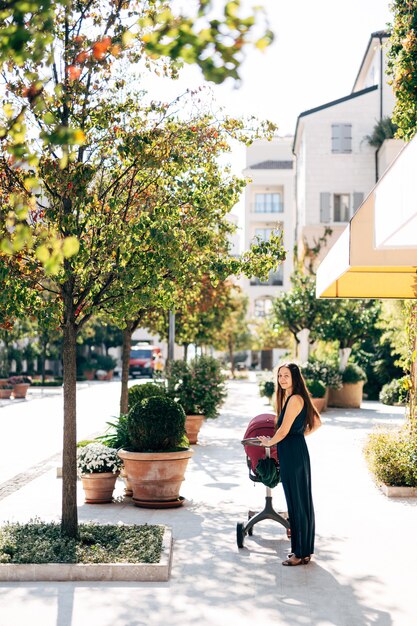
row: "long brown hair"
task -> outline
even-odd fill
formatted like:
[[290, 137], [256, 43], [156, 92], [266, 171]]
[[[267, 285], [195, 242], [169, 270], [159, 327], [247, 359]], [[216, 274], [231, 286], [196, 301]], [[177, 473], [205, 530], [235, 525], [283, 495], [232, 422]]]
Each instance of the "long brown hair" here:
[[284, 405], [284, 398], [285, 392], [280, 385], [278, 380], [279, 372], [284, 366], [290, 370], [292, 379], [292, 395], [298, 394], [303, 398], [306, 408], [305, 428], [312, 428], [314, 423], [314, 418], [319, 415], [312, 402], [299, 366], [295, 363], [287, 362], [282, 364], [278, 367], [277, 376], [277, 382], [276, 387], [277, 389], [276, 396], [277, 414], [279, 415]]

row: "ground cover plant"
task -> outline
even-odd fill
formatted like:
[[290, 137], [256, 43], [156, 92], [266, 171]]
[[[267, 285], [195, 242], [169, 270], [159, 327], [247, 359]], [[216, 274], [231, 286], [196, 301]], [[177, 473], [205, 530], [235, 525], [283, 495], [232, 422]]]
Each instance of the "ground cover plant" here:
[[112, 525], [80, 524], [77, 538], [69, 538], [62, 535], [60, 523], [46, 523], [36, 519], [23, 524], [17, 523], [9, 523], [0, 528], [0, 563], [18, 564], [77, 563], [158, 563], [161, 556], [164, 527], [156, 525]]

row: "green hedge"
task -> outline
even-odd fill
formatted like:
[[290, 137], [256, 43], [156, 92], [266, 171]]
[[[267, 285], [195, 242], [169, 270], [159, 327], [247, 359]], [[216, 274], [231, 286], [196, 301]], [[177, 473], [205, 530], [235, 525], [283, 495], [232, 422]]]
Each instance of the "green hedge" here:
[[417, 439], [416, 435], [411, 435], [407, 427], [400, 430], [390, 431], [377, 431], [369, 435], [364, 451], [370, 469], [377, 481], [385, 484], [389, 486], [406, 486], [417, 487]]
[[379, 395], [379, 399], [383, 404], [390, 405], [401, 404], [405, 404], [407, 397], [407, 389], [406, 382], [409, 378], [405, 376], [399, 379], [395, 379], [388, 383], [383, 386]]

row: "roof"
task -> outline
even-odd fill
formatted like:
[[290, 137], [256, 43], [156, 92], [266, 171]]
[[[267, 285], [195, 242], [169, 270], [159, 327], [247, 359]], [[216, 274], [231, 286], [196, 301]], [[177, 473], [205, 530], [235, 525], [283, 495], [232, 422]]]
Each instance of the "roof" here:
[[390, 37], [390, 32], [385, 30], [377, 31], [371, 33], [366, 50], [363, 57], [356, 77], [354, 82], [353, 89], [354, 89], [364, 65], [366, 59], [373, 40], [373, 39], [377, 39], [382, 40]]
[[304, 111], [299, 114], [294, 135], [293, 150], [294, 151], [297, 135], [299, 123], [300, 118], [304, 117], [322, 110], [331, 107], [335, 106], [341, 103], [367, 94], [378, 89], [378, 85], [373, 85], [364, 89], [350, 94], [341, 98], [329, 102], [314, 108]]
[[287, 160], [283, 161], [273, 160], [267, 160], [249, 166], [248, 169], [264, 169], [268, 170], [275, 169], [293, 169], [293, 160], [289, 161]]

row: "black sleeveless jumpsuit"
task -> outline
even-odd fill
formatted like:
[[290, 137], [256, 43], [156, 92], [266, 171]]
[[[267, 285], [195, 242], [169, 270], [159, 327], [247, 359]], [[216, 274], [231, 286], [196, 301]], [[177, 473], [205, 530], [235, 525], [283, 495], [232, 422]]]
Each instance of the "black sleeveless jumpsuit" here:
[[[307, 557], [314, 553], [315, 519], [311, 487], [311, 472], [309, 455], [304, 435], [304, 423], [306, 415], [306, 405], [295, 419], [287, 436], [277, 444], [278, 456], [280, 464], [281, 478], [287, 503], [291, 533], [291, 551], [299, 558]], [[277, 427], [281, 426], [289, 398], [288, 397], [278, 418]]]

